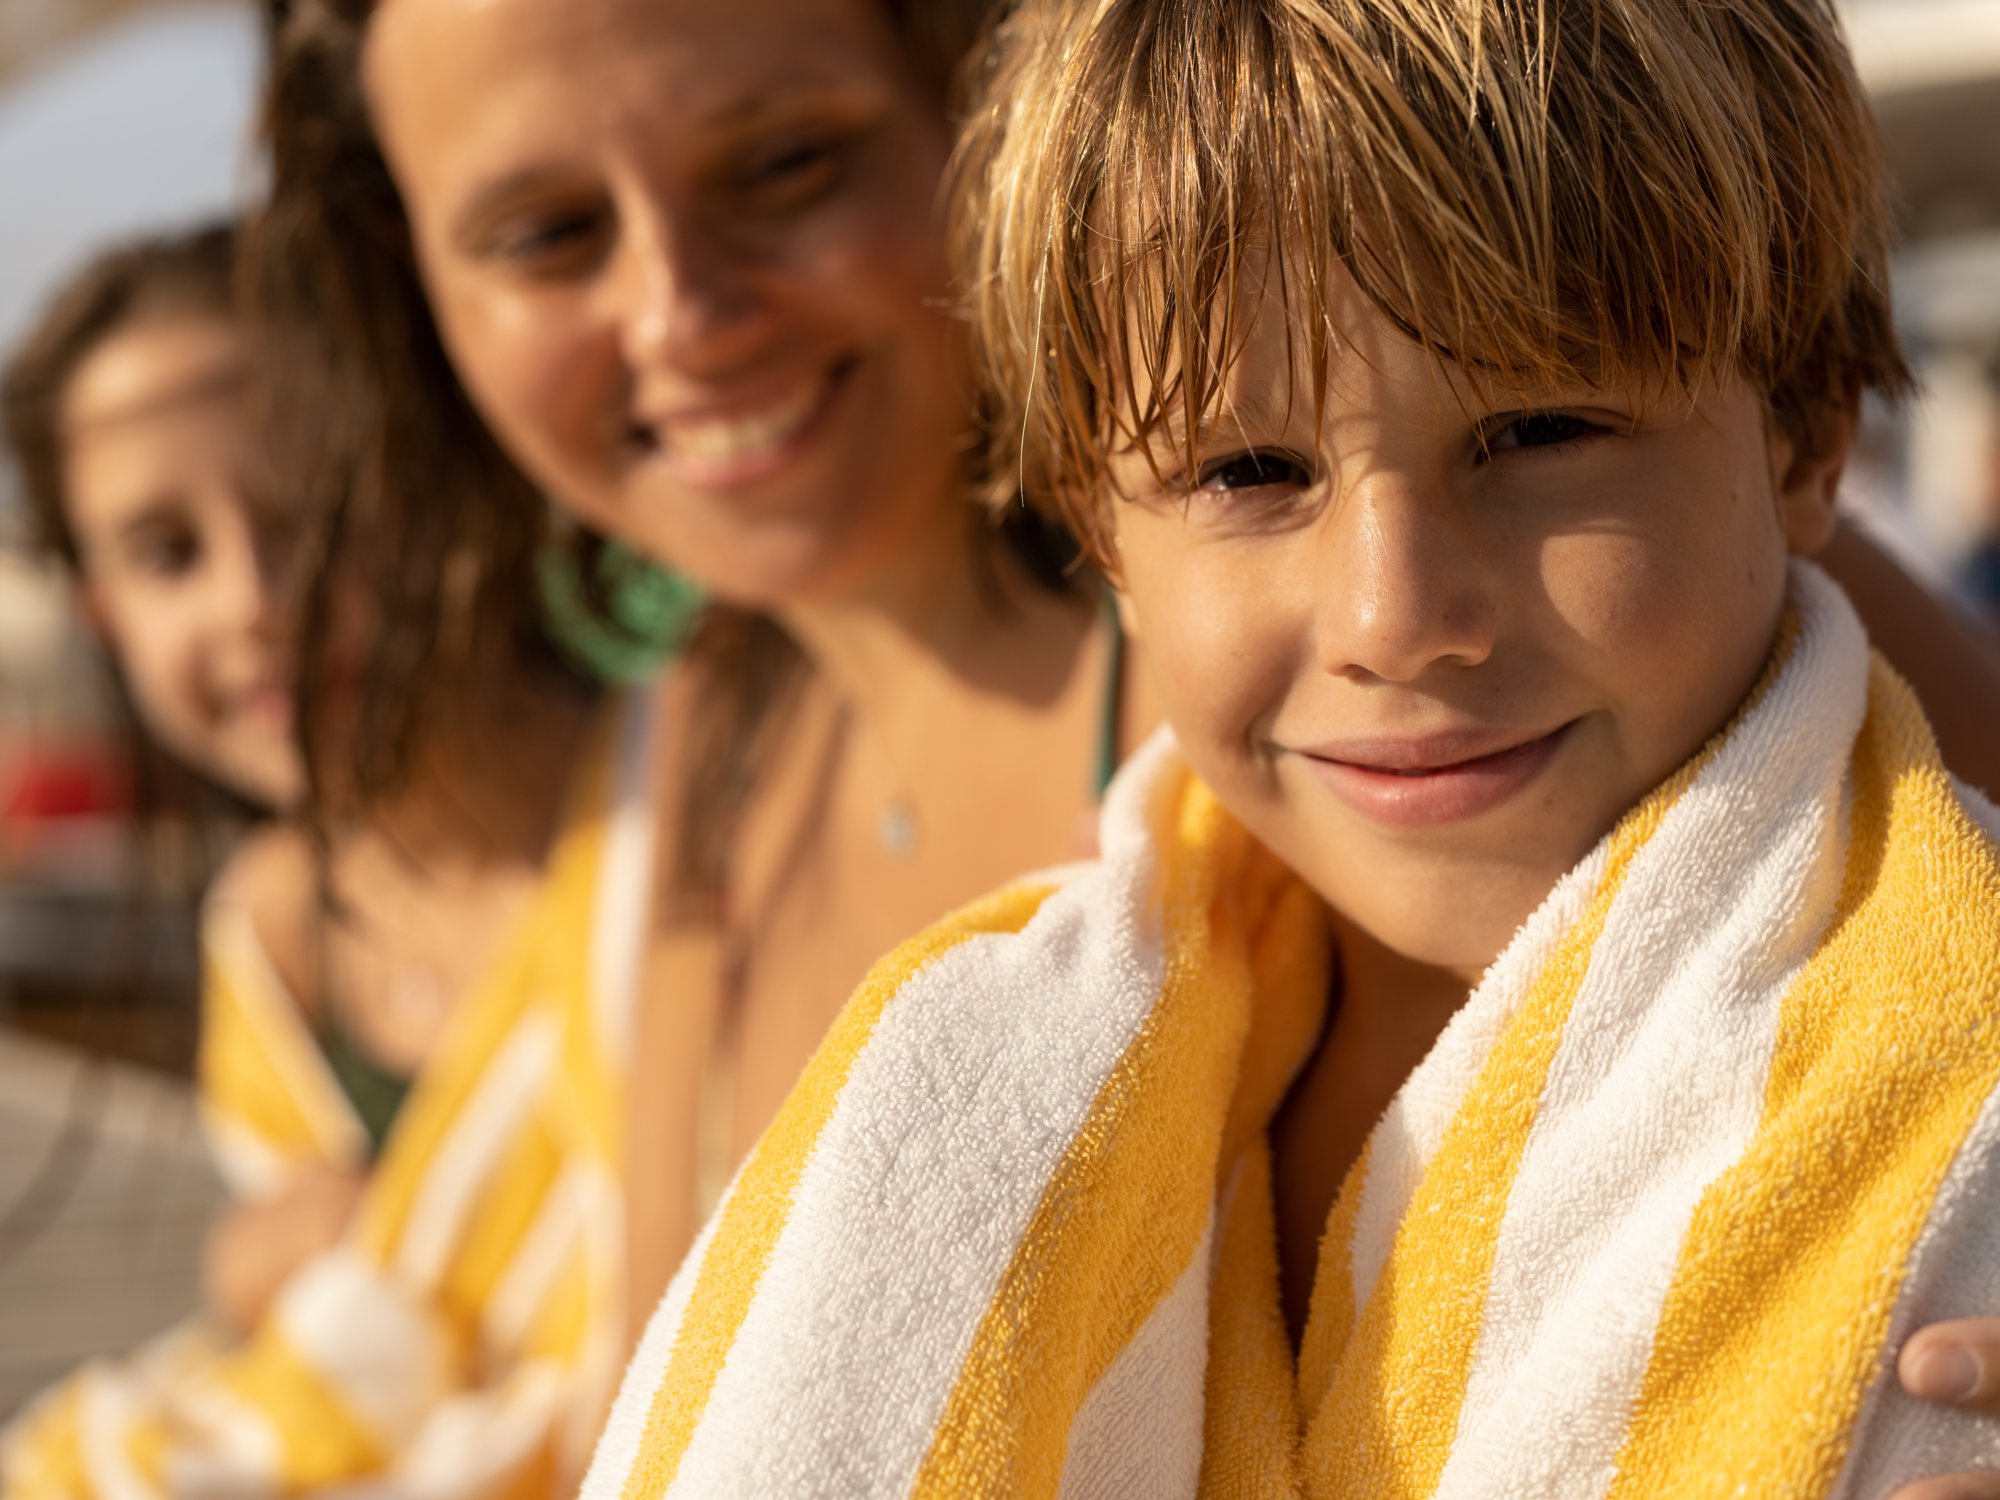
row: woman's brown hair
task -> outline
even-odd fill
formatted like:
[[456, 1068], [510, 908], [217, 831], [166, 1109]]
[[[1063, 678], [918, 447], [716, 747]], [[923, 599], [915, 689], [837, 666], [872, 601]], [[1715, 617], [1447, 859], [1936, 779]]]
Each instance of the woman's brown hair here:
[[[268, 384], [264, 425], [287, 479], [333, 516], [308, 613], [306, 667], [310, 680], [327, 671], [328, 578], [338, 572], [370, 580], [374, 632], [350, 723], [339, 738], [363, 753], [336, 766], [308, 723], [308, 758], [318, 798], [334, 783], [361, 800], [390, 791], [406, 773], [454, 638], [491, 639], [535, 592], [534, 556], [547, 537], [547, 504], [477, 417], [443, 349], [416, 267], [407, 217], [369, 122], [361, 81], [361, 50], [376, 0], [274, 0], [269, 6], [272, 55], [265, 119], [274, 175], [268, 206], [250, 231], [244, 286], [285, 380]], [[690, 737], [690, 776], [680, 790], [674, 889], [708, 904], [717, 899], [736, 818], [752, 790], [765, 743], [804, 667], [799, 650], [769, 617], [711, 604], [695, 626], [682, 658], [703, 712], [683, 729]], [[944, 102], [992, 0], [881, 0], [906, 43], [913, 65]]]

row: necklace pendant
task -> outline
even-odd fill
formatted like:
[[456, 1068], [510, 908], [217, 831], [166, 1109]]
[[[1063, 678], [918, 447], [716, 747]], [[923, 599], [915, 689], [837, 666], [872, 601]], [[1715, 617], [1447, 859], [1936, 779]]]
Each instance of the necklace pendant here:
[[878, 841], [884, 851], [897, 858], [907, 858], [915, 853], [918, 842], [918, 827], [914, 810], [900, 798], [887, 803], [878, 816], [876, 826]]

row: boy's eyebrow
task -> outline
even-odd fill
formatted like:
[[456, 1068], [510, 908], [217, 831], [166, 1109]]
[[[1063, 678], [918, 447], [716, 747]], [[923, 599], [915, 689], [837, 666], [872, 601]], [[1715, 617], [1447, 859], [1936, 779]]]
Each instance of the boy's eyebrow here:
[[[1295, 401], [1289, 389], [1281, 402], [1274, 391], [1259, 390], [1219, 401], [1200, 414], [1195, 423], [1196, 440], [1212, 439], [1218, 431], [1280, 433], [1289, 428], [1294, 417], [1307, 404]], [[1139, 452], [1143, 447], [1154, 449], [1179, 446], [1187, 440], [1181, 405], [1178, 401], [1155, 414], [1137, 441], [1120, 428], [1120, 439], [1107, 450], [1113, 459]], [[1129, 407], [1120, 410], [1129, 415]]]

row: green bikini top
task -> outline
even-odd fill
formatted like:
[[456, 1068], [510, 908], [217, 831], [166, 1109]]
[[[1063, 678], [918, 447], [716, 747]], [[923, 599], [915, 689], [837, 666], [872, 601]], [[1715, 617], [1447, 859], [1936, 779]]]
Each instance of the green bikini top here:
[[1115, 598], [1107, 588], [1104, 609], [1109, 637], [1107, 664], [1103, 684], [1095, 762], [1092, 769], [1092, 786], [1097, 799], [1101, 800], [1121, 762], [1120, 733], [1123, 715], [1126, 660], [1126, 639]]
[[366, 1051], [339, 1016], [338, 1007], [329, 1005], [321, 1018], [319, 1041], [328, 1068], [368, 1137], [370, 1162], [378, 1159], [393, 1124], [412, 1087], [413, 1079], [408, 1075], [388, 1069]]

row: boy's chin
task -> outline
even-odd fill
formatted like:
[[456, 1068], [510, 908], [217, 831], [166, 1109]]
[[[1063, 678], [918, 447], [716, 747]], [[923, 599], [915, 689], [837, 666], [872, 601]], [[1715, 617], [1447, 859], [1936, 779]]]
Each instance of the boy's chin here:
[[1330, 892], [1328, 883], [1312, 882], [1328, 905], [1344, 941], [1351, 935], [1362, 936], [1401, 962], [1453, 975], [1470, 989], [1501, 954], [1565, 872], [1553, 870], [1546, 877], [1514, 868], [1480, 873], [1463, 882], [1415, 872], [1407, 883], [1378, 877], [1366, 882], [1338, 882], [1343, 889]]

